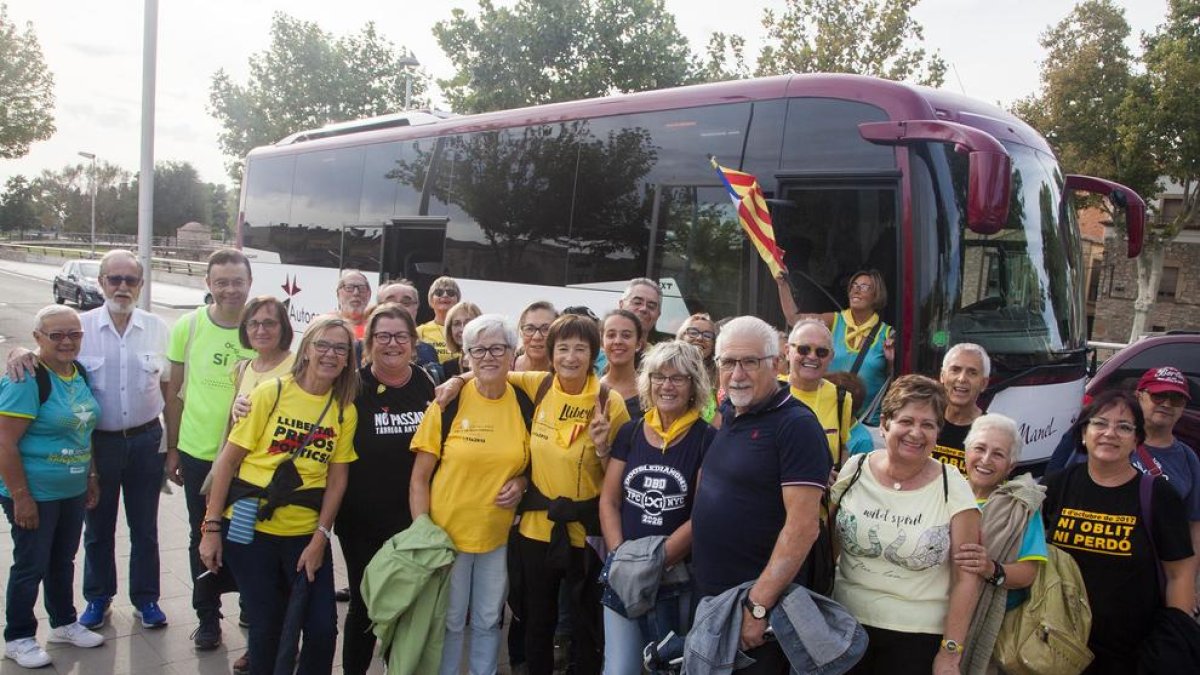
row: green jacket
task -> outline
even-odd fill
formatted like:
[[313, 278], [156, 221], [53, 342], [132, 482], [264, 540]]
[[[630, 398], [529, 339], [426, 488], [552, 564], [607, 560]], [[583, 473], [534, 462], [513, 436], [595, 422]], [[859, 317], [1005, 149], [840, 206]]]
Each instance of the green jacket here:
[[456, 554], [449, 536], [426, 515], [418, 517], [408, 529], [391, 537], [375, 555], [365, 569], [361, 586], [361, 592], [374, 632], [381, 642], [381, 654], [386, 658], [388, 675], [410, 675], [438, 672], [443, 647], [451, 568]]

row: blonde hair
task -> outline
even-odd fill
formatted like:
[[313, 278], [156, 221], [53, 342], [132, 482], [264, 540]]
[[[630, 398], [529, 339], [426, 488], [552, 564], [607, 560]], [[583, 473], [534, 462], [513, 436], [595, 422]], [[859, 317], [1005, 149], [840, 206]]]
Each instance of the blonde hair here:
[[447, 311], [445, 322], [445, 338], [448, 351], [453, 354], [463, 352], [463, 345], [459, 344], [453, 335], [452, 325], [454, 321], [462, 318], [464, 326], [471, 320], [482, 315], [481, 309], [473, 303], [463, 301], [456, 304]]
[[642, 361], [637, 380], [638, 398], [643, 410], [648, 410], [652, 407], [650, 374], [669, 366], [691, 378], [691, 395], [688, 401], [689, 409], [702, 410], [709, 405], [712, 394], [712, 386], [699, 349], [693, 345], [682, 341], [667, 341], [654, 346], [647, 352]]
[[308, 349], [321, 336], [330, 329], [339, 328], [346, 331], [351, 351], [347, 354], [345, 366], [333, 382], [332, 391], [334, 397], [342, 408], [352, 405], [360, 387], [360, 380], [358, 370], [354, 364], [355, 334], [350, 322], [338, 317], [323, 316], [314, 320], [303, 335], [291, 373], [297, 381], [301, 378], [309, 366]]

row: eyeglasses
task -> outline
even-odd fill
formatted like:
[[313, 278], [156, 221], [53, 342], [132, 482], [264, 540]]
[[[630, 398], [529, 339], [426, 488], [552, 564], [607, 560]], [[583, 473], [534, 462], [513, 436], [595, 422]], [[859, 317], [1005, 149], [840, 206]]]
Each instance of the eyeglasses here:
[[339, 288], [347, 291], [353, 294], [365, 293], [370, 290], [370, 286], [366, 284], [348, 283], [340, 284]]
[[762, 357], [756, 357], [730, 358], [722, 357], [717, 359], [717, 364], [719, 369], [724, 372], [733, 372], [739, 364], [745, 373], [751, 373], [757, 372], [763, 362], [771, 360], [775, 356], [766, 356]]
[[1154, 393], [1146, 391], [1147, 394], [1155, 405], [1161, 405], [1166, 404], [1175, 407], [1185, 406], [1188, 399], [1183, 394], [1176, 392], [1160, 392]]
[[1103, 418], [1092, 418], [1088, 420], [1088, 425], [1091, 430], [1096, 433], [1105, 433], [1111, 429], [1119, 436], [1127, 437], [1132, 436], [1136, 433], [1136, 426], [1128, 422], [1121, 422], [1113, 423]]
[[660, 303], [656, 301], [648, 300], [636, 296], [631, 298], [626, 301], [629, 306], [634, 307], [644, 307], [651, 311], [655, 311], [659, 309]]
[[691, 376], [684, 374], [677, 374], [668, 376], [661, 373], [649, 373], [649, 379], [653, 384], [660, 385], [668, 381], [675, 386], [683, 386], [691, 381]]
[[689, 327], [684, 330], [684, 336], [694, 339], [703, 339], [707, 341], [714, 341], [716, 336], [715, 332], [711, 331], [703, 331], [693, 327]]
[[384, 332], [376, 332], [372, 334], [372, 339], [377, 342], [384, 344], [394, 343], [408, 343], [411, 339], [411, 334], [407, 332], [396, 332], [392, 333]]
[[444, 289], [440, 288], [431, 291], [431, 295], [435, 297], [459, 297], [459, 292], [455, 290], [451, 289]]
[[112, 287], [116, 288], [124, 284], [130, 287], [137, 287], [141, 282], [141, 277], [130, 275], [116, 275], [110, 274], [105, 276], [105, 280]]
[[813, 347], [809, 345], [802, 345], [792, 344], [791, 346], [800, 356], [805, 357], [814, 352], [818, 359], [823, 359], [829, 356], [831, 352], [830, 348], [822, 347]]
[[495, 358], [501, 358], [509, 349], [508, 345], [497, 344], [489, 346], [479, 346], [466, 349], [472, 359], [480, 360], [489, 355]]
[[340, 356], [347, 356], [351, 348], [349, 344], [345, 343], [333, 343], [323, 340], [318, 340], [313, 343], [314, 349], [321, 354], [325, 354], [332, 350], [335, 355]]
[[280, 321], [273, 319], [266, 319], [264, 320], [249, 320], [246, 324], [247, 330], [251, 332], [262, 328], [268, 330], [276, 330], [280, 325]]
[[69, 338], [73, 342], [77, 342], [81, 340], [84, 334], [84, 330], [58, 331], [45, 332], [37, 331], [52, 342], [56, 343], [60, 343]]
[[869, 292], [874, 290], [874, 287], [872, 283], [852, 283], [850, 286], [851, 291], [856, 291]]
[[521, 327], [522, 334], [527, 337], [531, 337], [535, 334], [547, 335], [550, 328], [550, 324], [543, 324], [539, 325], [531, 324], [526, 324]]

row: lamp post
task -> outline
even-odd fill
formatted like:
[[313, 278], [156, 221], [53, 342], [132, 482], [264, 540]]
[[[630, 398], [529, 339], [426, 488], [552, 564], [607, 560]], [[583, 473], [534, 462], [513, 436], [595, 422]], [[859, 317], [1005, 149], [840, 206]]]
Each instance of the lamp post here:
[[420, 65], [419, 61], [411, 53], [401, 57], [397, 60], [397, 64], [405, 68], [405, 91], [404, 108], [407, 112], [410, 108], [412, 81], [412, 69]]
[[94, 258], [95, 254], [96, 234], [96, 221], [95, 217], [96, 203], [96, 155], [93, 153], [79, 151], [78, 155], [91, 161], [90, 180], [91, 211], [90, 218], [91, 246], [91, 253]]

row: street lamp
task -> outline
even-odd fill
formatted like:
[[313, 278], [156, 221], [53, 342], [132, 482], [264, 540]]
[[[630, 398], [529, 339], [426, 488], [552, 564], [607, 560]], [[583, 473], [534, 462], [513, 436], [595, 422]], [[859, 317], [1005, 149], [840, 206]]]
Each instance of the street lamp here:
[[412, 69], [420, 65], [419, 61], [411, 53], [401, 57], [397, 60], [397, 64], [405, 68], [405, 91], [404, 108], [406, 111], [410, 108], [410, 104], [412, 84]]
[[96, 155], [93, 153], [79, 151], [78, 155], [91, 161], [90, 182], [91, 210], [90, 219], [91, 241], [91, 253], [94, 258], [95, 254], [96, 234], [96, 221], [95, 217], [96, 203]]

